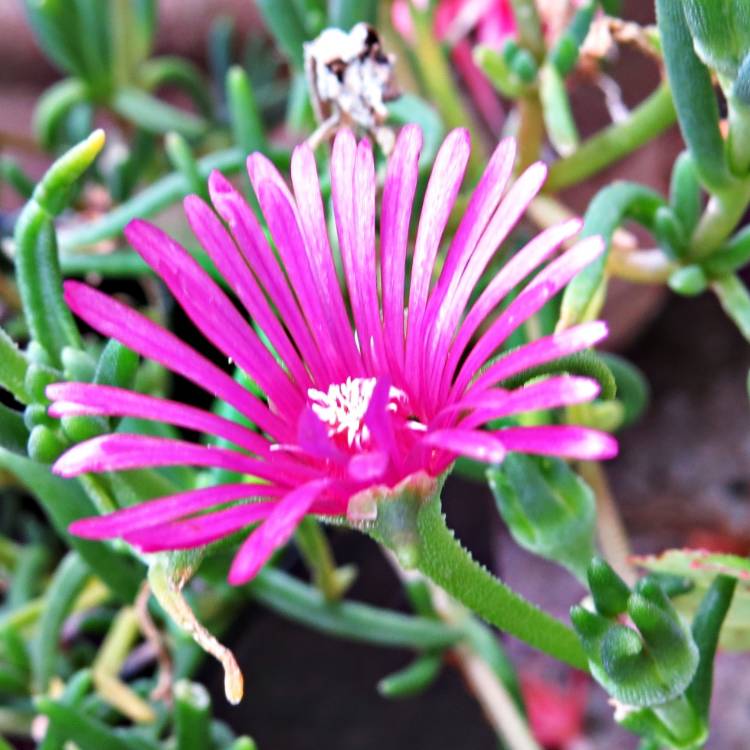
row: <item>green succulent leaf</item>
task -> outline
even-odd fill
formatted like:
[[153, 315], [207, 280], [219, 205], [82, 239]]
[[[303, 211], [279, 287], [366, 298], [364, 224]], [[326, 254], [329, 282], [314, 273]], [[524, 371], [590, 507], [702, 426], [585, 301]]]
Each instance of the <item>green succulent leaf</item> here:
[[515, 540], [527, 550], [563, 565], [581, 580], [585, 579], [587, 567], [594, 554], [594, 533], [595, 501], [592, 489], [563, 461], [556, 458], [526, 456], [521, 454], [509, 454], [500, 466], [487, 470], [487, 476], [499, 510]]

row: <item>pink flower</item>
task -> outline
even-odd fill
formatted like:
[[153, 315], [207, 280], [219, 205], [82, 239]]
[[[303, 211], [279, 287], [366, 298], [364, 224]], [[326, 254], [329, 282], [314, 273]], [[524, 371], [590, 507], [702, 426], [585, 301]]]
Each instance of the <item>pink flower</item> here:
[[[469, 32], [475, 29], [477, 41], [499, 49], [506, 39], [515, 37], [515, 21], [509, 0], [441, 0], [436, 7], [434, 22], [435, 37], [450, 44], [453, 62], [481, 116], [494, 133], [501, 129], [504, 119], [503, 108], [493, 87], [474, 61], [472, 50], [473, 43], [468, 38]], [[414, 38], [410, 4], [420, 5], [420, 0], [395, 0], [392, 6], [391, 20], [395, 29], [408, 40]]]
[[[376, 177], [371, 146], [345, 130], [337, 136], [330, 163], [333, 206], [347, 295], [339, 286], [313, 154], [305, 144], [294, 150], [291, 191], [269, 161], [257, 152], [248, 158], [248, 171], [279, 258], [241, 194], [217, 171], [208, 180], [213, 209], [195, 195], [184, 200], [190, 226], [242, 305], [273, 347], [275, 357], [231, 300], [180, 245], [152, 224], [134, 220], [126, 230], [127, 239], [162, 278], [198, 329], [259, 386], [266, 399], [256, 396], [176, 336], [125, 305], [79, 282], [67, 282], [64, 295], [73, 311], [97, 331], [158, 362], [236, 408], [258, 427], [256, 431], [198, 408], [113, 387], [83, 383], [60, 383], [48, 387], [51, 415], [92, 414], [151, 419], [226, 439], [237, 449], [196, 444], [185, 440], [119, 433], [100, 436], [72, 447], [53, 466], [60, 476], [171, 465], [219, 467], [251, 477], [254, 481], [194, 489], [74, 523], [70, 531], [92, 539], [120, 537], [145, 552], [201, 546], [259, 522], [236, 555], [228, 578], [235, 584], [250, 579], [278, 546], [284, 545], [304, 515], [342, 516], [362, 505], [349, 502], [372, 490], [391, 489], [417, 475], [441, 476], [459, 455], [495, 464], [510, 450], [591, 460], [616, 454], [616, 442], [608, 435], [575, 426], [508, 426], [493, 432], [481, 428], [489, 421], [531, 410], [552, 408], [592, 400], [599, 391], [595, 381], [558, 375], [509, 392], [501, 387], [505, 378], [593, 345], [607, 335], [604, 323], [592, 322], [535, 341], [495, 358], [504, 341], [604, 248], [600, 238], [588, 238], [539, 269], [580, 228], [577, 219], [545, 231], [513, 256], [472, 304], [472, 292], [494, 254], [543, 183], [546, 167], [536, 163], [508, 187], [516, 147], [511, 139], [500, 143], [473, 195], [433, 284], [441, 240], [466, 168], [470, 145], [465, 130], [450, 132], [437, 155], [418, 223], [405, 312], [406, 258], [422, 134], [409, 125], [401, 131], [386, 170], [377, 241]], [[534, 277], [500, 315], [494, 315], [505, 297], [536, 271]]]
[[550, 750], [565, 750], [574, 747], [577, 740], [582, 737], [584, 721], [590, 683], [588, 677], [580, 672], [572, 673], [564, 686], [529, 672], [523, 672], [521, 676], [521, 689], [527, 709], [529, 722], [536, 740], [544, 747]]

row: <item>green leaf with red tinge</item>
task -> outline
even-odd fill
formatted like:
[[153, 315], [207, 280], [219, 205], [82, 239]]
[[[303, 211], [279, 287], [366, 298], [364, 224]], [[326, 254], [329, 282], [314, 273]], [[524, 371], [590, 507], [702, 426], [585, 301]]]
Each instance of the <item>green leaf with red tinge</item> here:
[[721, 632], [720, 647], [726, 650], [750, 650], [750, 559], [736, 555], [689, 549], [670, 549], [658, 555], [634, 557], [634, 563], [653, 572], [675, 575], [688, 579], [695, 585], [689, 593], [674, 598], [674, 604], [680, 613], [692, 619], [704, 595], [717, 575], [724, 575], [735, 578], [738, 582], [734, 597]]

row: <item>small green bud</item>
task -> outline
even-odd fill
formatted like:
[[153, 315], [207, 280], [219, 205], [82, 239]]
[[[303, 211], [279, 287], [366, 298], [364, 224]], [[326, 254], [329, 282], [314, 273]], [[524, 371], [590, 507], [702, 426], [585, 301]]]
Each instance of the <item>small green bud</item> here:
[[229, 750], [257, 750], [257, 745], [254, 740], [246, 736], [244, 736], [239, 738], [230, 746]]
[[612, 624], [602, 640], [601, 649], [601, 659], [604, 669], [609, 677], [622, 682], [637, 679], [639, 670], [642, 666], [639, 658], [643, 651], [643, 644], [637, 633], [632, 629], [620, 624]]
[[67, 379], [75, 381], [91, 382], [93, 380], [96, 368], [96, 363], [90, 355], [82, 350], [71, 347], [64, 347], [61, 353], [61, 356], [65, 375]]
[[684, 296], [697, 296], [707, 289], [708, 283], [705, 273], [701, 267], [697, 265], [689, 265], [681, 268], [673, 272], [668, 279], [668, 286], [675, 292]]
[[515, 57], [521, 49], [515, 40], [509, 38], [505, 42], [502, 48], [501, 54], [507, 65], [511, 66]]
[[137, 373], [139, 360], [138, 354], [124, 346], [118, 340], [110, 339], [103, 349], [96, 367], [94, 382], [101, 384], [128, 388], [132, 387]]
[[577, 11], [566, 30], [562, 33], [551, 54], [552, 63], [563, 77], [573, 70], [577, 62], [580, 48], [588, 34], [597, 6], [597, 2], [589, 2]]
[[41, 425], [52, 428], [56, 425], [55, 420], [48, 415], [46, 405], [38, 403], [34, 403], [29, 405], [25, 408], [23, 416], [24, 422], [28, 430], [33, 430], [37, 425]]
[[28, 345], [26, 351], [27, 358], [33, 363], [38, 365], [51, 366], [51, 360], [49, 355], [45, 348], [36, 340], [31, 340]]
[[507, 98], [516, 98], [522, 93], [523, 87], [512, 72], [508, 63], [503, 55], [496, 49], [483, 45], [477, 45], [473, 52], [474, 61], [500, 93]]
[[383, 697], [392, 698], [400, 698], [409, 697], [420, 694], [430, 686], [439, 675], [442, 665], [442, 658], [441, 654], [425, 653], [404, 669], [380, 680], [377, 686], [378, 691]]
[[32, 364], [27, 370], [24, 384], [27, 391], [34, 401], [38, 403], [50, 403], [45, 394], [46, 385], [59, 381], [62, 378], [50, 370], [44, 367], [34, 364]]
[[102, 434], [107, 431], [107, 423], [101, 418], [83, 415], [68, 415], [61, 418], [62, 431], [73, 443], [82, 442]]
[[532, 54], [527, 50], [523, 49], [519, 49], [517, 53], [513, 58], [511, 65], [511, 69], [520, 80], [526, 84], [530, 84], [534, 82], [538, 73], [538, 65]]
[[630, 596], [628, 604], [628, 613], [633, 622], [638, 628], [644, 640], [648, 645], [650, 649], [659, 649], [667, 653], [680, 638], [680, 624], [676, 613], [671, 615], [658, 605], [641, 594], [635, 593]]
[[572, 71], [578, 61], [579, 53], [579, 48], [574, 38], [567, 32], [561, 35], [550, 54], [550, 60], [561, 76], [565, 77]]
[[27, 445], [27, 451], [30, 458], [35, 461], [47, 464], [54, 462], [65, 449], [66, 445], [56, 432], [50, 428], [42, 425], [37, 425], [32, 430], [29, 437]]

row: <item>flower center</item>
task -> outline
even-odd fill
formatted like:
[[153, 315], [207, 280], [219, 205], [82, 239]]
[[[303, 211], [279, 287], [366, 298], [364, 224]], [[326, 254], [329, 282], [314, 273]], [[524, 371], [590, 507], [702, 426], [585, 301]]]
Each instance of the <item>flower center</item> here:
[[[318, 418], [329, 427], [328, 434], [332, 437], [345, 434], [347, 443], [350, 448], [361, 448], [369, 443], [370, 431], [363, 422], [377, 382], [376, 378], [348, 378], [343, 383], [329, 385], [326, 392], [313, 388], [308, 389], [308, 396], [311, 402], [311, 408]], [[389, 399], [387, 410], [395, 413], [406, 401], [406, 393], [392, 386], [389, 391]]]

